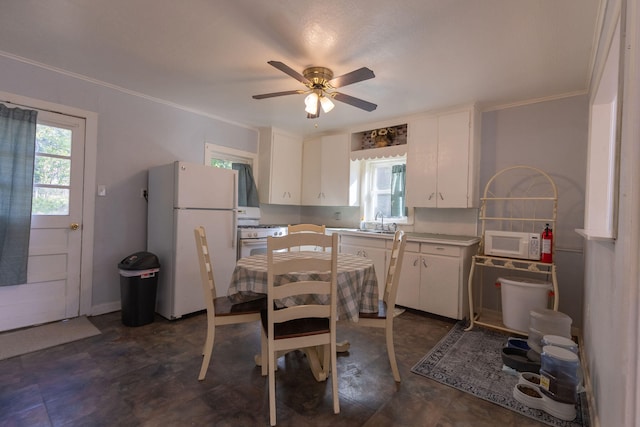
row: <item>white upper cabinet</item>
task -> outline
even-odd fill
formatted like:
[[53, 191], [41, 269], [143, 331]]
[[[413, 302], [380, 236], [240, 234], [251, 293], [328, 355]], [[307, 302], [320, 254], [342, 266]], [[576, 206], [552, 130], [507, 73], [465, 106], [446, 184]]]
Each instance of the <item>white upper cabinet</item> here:
[[411, 207], [467, 208], [478, 206], [479, 136], [479, 114], [475, 108], [471, 107], [441, 114], [416, 116], [408, 124], [407, 178], [407, 205]]
[[315, 206], [349, 206], [350, 160], [350, 141], [348, 133], [339, 135], [325, 136], [305, 141], [303, 148], [302, 187], [302, 205]]
[[260, 128], [259, 154], [259, 198], [261, 203], [289, 205], [300, 205], [301, 199], [302, 153], [302, 138], [271, 128]]

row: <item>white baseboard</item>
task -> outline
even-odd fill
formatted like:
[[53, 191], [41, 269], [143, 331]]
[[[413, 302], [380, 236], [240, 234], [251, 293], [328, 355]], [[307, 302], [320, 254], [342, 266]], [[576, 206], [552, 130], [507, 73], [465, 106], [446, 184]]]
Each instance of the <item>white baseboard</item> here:
[[105, 304], [95, 305], [91, 307], [91, 311], [90, 315], [93, 316], [100, 315], [117, 311], [121, 310], [121, 301], [116, 301], [108, 303]]

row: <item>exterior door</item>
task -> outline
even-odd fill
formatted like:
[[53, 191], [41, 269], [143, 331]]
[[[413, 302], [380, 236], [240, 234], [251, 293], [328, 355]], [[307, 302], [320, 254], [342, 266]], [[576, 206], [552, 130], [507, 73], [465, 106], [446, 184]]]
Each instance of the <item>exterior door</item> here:
[[85, 119], [40, 110], [38, 117], [31, 231], [28, 262], [27, 283], [15, 286], [0, 287], [0, 331], [45, 323], [78, 316], [80, 308], [80, 282], [84, 161]]

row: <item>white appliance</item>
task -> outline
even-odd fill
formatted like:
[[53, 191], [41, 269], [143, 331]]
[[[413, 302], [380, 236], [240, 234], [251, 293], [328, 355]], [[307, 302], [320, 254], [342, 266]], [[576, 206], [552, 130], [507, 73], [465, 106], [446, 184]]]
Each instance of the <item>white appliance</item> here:
[[484, 255], [533, 260], [540, 260], [540, 234], [534, 233], [506, 231], [486, 230], [484, 236]]
[[287, 234], [287, 226], [276, 225], [238, 224], [238, 246], [237, 257], [238, 259], [252, 255], [265, 254], [267, 251], [267, 237], [279, 237]]
[[194, 228], [201, 226], [205, 227], [213, 268], [217, 295], [226, 295], [236, 261], [237, 171], [183, 162], [182, 161], [149, 169], [148, 184], [148, 215], [147, 250], [157, 255], [161, 265], [158, 280], [156, 311], [166, 319], [175, 319], [187, 314], [205, 309], [203, 294], [194, 236]]

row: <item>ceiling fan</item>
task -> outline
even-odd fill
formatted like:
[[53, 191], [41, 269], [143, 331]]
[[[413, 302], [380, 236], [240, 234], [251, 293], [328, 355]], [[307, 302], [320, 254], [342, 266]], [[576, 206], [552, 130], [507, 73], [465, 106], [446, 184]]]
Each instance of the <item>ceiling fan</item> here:
[[301, 74], [279, 61], [268, 61], [269, 64], [299, 81], [307, 87], [307, 89], [294, 90], [257, 95], [253, 96], [254, 100], [295, 94], [308, 94], [305, 100], [307, 118], [319, 118], [321, 108], [327, 114], [334, 106], [332, 99], [345, 103], [370, 112], [376, 109], [377, 105], [370, 102], [335, 91], [335, 89], [375, 77], [373, 71], [368, 68], [364, 67], [334, 78], [332, 70], [324, 67], [308, 67]]

